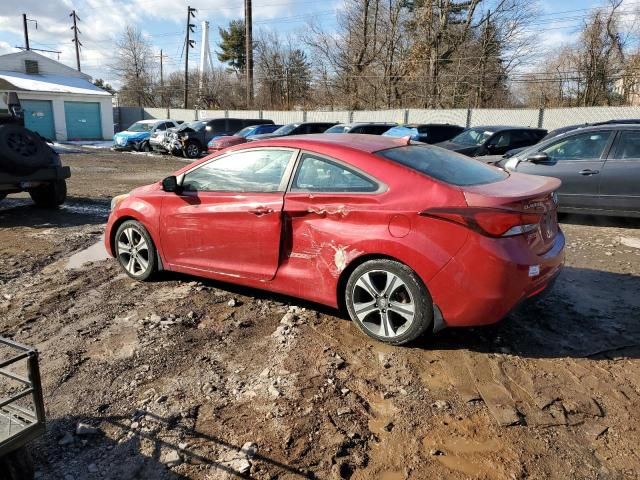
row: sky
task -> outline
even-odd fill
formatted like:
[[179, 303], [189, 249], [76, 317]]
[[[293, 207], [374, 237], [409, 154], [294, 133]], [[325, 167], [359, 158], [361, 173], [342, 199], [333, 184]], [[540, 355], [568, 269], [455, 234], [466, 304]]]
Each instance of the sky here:
[[[243, 0], [27, 0], [16, 1], [4, 0], [0, 13], [0, 54], [18, 51], [15, 47], [24, 45], [22, 14], [26, 13], [32, 21], [28, 22], [31, 48], [61, 51], [60, 55], [40, 52], [75, 68], [75, 56], [70, 13], [74, 8], [80, 20], [81, 61], [82, 71], [96, 78], [101, 78], [117, 87], [118, 81], [108, 67], [113, 55], [115, 41], [127, 25], [136, 25], [149, 40], [158, 56], [162, 48], [164, 55], [164, 65], [167, 72], [183, 68], [183, 49], [187, 5], [197, 8], [197, 15], [193, 21], [197, 26], [195, 35], [196, 47], [189, 55], [197, 66], [200, 47], [200, 24], [204, 19], [210, 23], [210, 46], [216, 63], [215, 52], [219, 40], [218, 27], [225, 27], [230, 20], [243, 17]], [[253, 0], [254, 33], [263, 30], [274, 30], [295, 38], [303, 33], [310, 19], [328, 31], [335, 30], [337, 13], [344, 0]], [[531, 27], [541, 34], [540, 54], [547, 48], [571, 41], [591, 9], [605, 4], [607, 0], [537, 0], [540, 15]], [[623, 9], [630, 12], [640, 7], [640, 0], [624, 0]], [[485, 9], [498, 0], [485, 0]]]

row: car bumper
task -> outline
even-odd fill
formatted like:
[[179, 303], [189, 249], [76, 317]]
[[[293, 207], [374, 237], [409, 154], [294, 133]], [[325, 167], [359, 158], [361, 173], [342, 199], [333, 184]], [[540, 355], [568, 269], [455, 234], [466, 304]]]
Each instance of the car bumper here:
[[494, 239], [483, 237], [469, 241], [461, 250], [427, 285], [434, 302], [441, 311], [444, 324], [451, 327], [463, 327], [487, 325], [497, 323], [525, 300], [538, 296], [551, 288], [563, 265], [565, 240], [563, 233], [559, 230], [552, 246], [545, 254], [537, 255], [529, 250], [524, 236], [499, 239]]
[[66, 166], [56, 166], [54, 167], [42, 168], [29, 175], [12, 175], [4, 172], [0, 172], [0, 191], [7, 192], [17, 192], [27, 190], [44, 183], [48, 183], [59, 180], [64, 180], [71, 177], [71, 172], [70, 167]]

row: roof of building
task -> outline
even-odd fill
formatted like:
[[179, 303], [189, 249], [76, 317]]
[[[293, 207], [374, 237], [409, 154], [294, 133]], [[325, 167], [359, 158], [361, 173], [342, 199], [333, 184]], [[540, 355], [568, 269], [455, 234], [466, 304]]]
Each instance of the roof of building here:
[[12, 71], [0, 71], [0, 90], [32, 91], [37, 92], [64, 93], [90, 95], [112, 96], [110, 93], [94, 85], [88, 80], [84, 78], [56, 75], [32, 75], [24, 73]]

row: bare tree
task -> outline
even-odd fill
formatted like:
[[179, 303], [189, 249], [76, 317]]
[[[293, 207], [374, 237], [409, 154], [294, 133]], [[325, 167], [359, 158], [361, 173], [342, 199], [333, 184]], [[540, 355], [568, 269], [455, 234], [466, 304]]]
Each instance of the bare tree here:
[[119, 78], [122, 84], [119, 94], [119, 101], [124, 105], [155, 106], [156, 98], [153, 94], [152, 89], [154, 81], [153, 77], [156, 63], [150, 43], [144, 38], [140, 30], [128, 25], [116, 43], [115, 57], [111, 65], [111, 69]]

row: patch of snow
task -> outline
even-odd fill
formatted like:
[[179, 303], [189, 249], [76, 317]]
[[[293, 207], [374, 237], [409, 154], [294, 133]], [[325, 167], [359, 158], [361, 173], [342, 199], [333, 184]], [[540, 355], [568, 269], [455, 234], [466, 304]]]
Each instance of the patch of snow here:
[[110, 93], [94, 85], [89, 81], [83, 78], [71, 77], [59, 75], [30, 75], [25, 73], [8, 71], [0, 71], [0, 79], [4, 80], [20, 90], [60, 93], [69, 93], [106, 96], [111, 96]]

